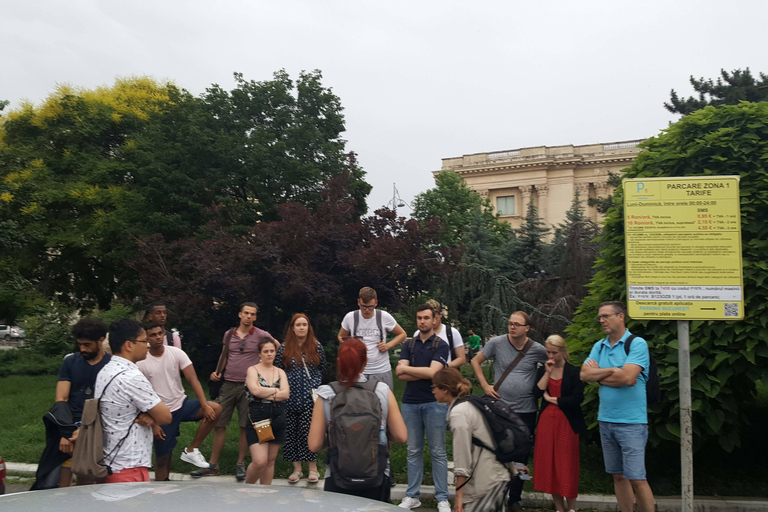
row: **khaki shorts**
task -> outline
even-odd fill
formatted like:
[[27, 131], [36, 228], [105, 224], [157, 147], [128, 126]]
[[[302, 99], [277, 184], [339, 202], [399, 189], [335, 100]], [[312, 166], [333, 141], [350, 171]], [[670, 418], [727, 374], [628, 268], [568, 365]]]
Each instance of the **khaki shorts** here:
[[231, 420], [235, 407], [237, 407], [239, 427], [244, 429], [248, 427], [248, 405], [244, 383], [233, 382], [224, 380], [221, 386], [220, 393], [216, 401], [222, 406], [222, 411], [217, 420], [216, 427], [227, 427]]

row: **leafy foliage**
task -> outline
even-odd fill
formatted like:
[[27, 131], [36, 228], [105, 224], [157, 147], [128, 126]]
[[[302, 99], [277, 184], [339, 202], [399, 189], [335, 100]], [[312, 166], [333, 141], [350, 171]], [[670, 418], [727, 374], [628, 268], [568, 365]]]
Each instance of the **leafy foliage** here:
[[59, 302], [53, 302], [43, 306], [39, 306], [34, 314], [22, 319], [21, 324], [25, 331], [25, 342], [31, 349], [47, 356], [63, 355], [72, 351], [74, 343], [70, 330], [73, 309]]
[[758, 81], [751, 73], [747, 67], [745, 70], [737, 69], [730, 73], [722, 69], [717, 80], [690, 77], [690, 83], [698, 94], [698, 98], [690, 97], [680, 99], [675, 90], [671, 90], [669, 103], [665, 102], [664, 106], [669, 112], [687, 115], [708, 105], [716, 106], [730, 104], [736, 104], [742, 101], [755, 102], [768, 101], [768, 76], [760, 71]]
[[538, 214], [537, 208], [532, 200], [528, 202], [527, 212], [522, 225], [515, 233], [518, 241], [517, 248], [517, 253], [521, 266], [522, 273], [527, 277], [532, 277], [542, 271], [546, 271], [545, 267], [548, 256], [548, 248], [546, 238], [550, 231]]
[[[756, 383], [768, 375], [768, 298], [765, 285], [768, 272], [765, 256], [768, 252], [768, 225], [764, 220], [768, 215], [768, 102], [705, 108], [684, 117], [660, 135], [645, 142], [644, 149], [626, 173], [627, 178], [672, 176], [737, 175], [741, 177], [741, 205], [744, 294], [746, 315], [743, 321], [695, 321], [690, 324], [694, 441], [697, 448], [712, 439], [728, 452], [740, 445], [740, 434], [746, 423], [745, 410], [755, 401]], [[596, 319], [598, 305], [604, 300], [626, 300], [622, 190], [620, 186], [614, 195], [615, 205], [608, 211], [602, 240], [605, 245], [597, 264], [600, 269], [590, 284], [590, 293], [581, 304], [572, 326], [568, 328], [574, 355], [584, 357], [595, 341], [603, 337]], [[629, 321], [630, 330], [647, 338], [660, 367], [663, 403], [650, 407], [652, 441], [657, 444], [663, 441], [679, 443], [679, 423], [676, 324], [672, 321]], [[595, 386], [590, 386], [587, 401], [594, 403], [596, 391]]]

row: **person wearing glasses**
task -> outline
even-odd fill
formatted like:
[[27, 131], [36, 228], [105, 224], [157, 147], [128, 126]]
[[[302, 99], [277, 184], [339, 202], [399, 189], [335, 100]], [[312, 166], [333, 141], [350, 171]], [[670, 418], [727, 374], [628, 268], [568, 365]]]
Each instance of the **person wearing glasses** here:
[[[368, 286], [360, 289], [357, 302], [359, 309], [346, 314], [343, 320], [337, 337], [340, 343], [351, 337], [360, 339], [366, 345], [368, 361], [364, 373], [365, 378], [386, 383], [392, 391], [393, 385], [392, 369], [388, 351], [398, 346], [405, 340], [407, 335], [403, 329], [389, 313], [376, 309], [378, 303], [376, 291]], [[387, 332], [394, 334], [394, 338], [387, 343]]]
[[167, 405], [163, 403], [136, 364], [146, 358], [149, 346], [146, 331], [140, 323], [131, 319], [122, 319], [112, 323], [109, 328], [109, 341], [112, 352], [112, 358], [97, 375], [94, 390], [94, 397], [99, 398], [103, 433], [103, 449], [104, 461], [111, 470], [104, 483], [148, 482], [152, 456], [153, 425], [163, 425], [171, 423], [172, 415]]
[[633, 335], [627, 354], [626, 344], [632, 333], [625, 327], [626, 311], [623, 302], [609, 301], [601, 304], [598, 311], [598, 320], [606, 336], [594, 345], [580, 372], [581, 380], [585, 382], [597, 382], [599, 386], [599, 402], [598, 419], [606, 473], [613, 475], [616, 498], [622, 512], [632, 511], [635, 499], [641, 512], [652, 511], [655, 507], [654, 497], [646, 478], [645, 461], [645, 450], [648, 434], [646, 387], [650, 357], [647, 342], [642, 338]]
[[[509, 404], [512, 409], [526, 424], [532, 435], [535, 430], [537, 407], [537, 401], [533, 394], [538, 367], [544, 365], [548, 359], [545, 347], [529, 338], [531, 320], [527, 312], [517, 311], [511, 314], [508, 324], [508, 334], [491, 338], [471, 361], [472, 368], [485, 393], [495, 398], [499, 398]], [[510, 484], [509, 506], [511, 510], [522, 510], [520, 505], [523, 482], [521, 478], [514, 478]], [[482, 370], [481, 364], [492, 357], [493, 361], [495, 381], [493, 387], [488, 383]], [[524, 459], [517, 463], [527, 464], [530, 453], [524, 455]], [[524, 471], [519, 475], [527, 475]]]
[[232, 418], [235, 407], [237, 409], [240, 431], [238, 457], [234, 473], [238, 482], [246, 479], [246, 468], [244, 462], [248, 447], [246, 436], [246, 428], [251, 428], [248, 418], [248, 402], [245, 389], [246, 376], [248, 368], [260, 362], [259, 345], [264, 339], [275, 340], [271, 334], [254, 326], [258, 312], [258, 306], [252, 302], [245, 302], [240, 306], [238, 327], [224, 334], [222, 351], [217, 369], [224, 367], [224, 370], [211, 372], [210, 381], [221, 382], [220, 394], [216, 400], [222, 409], [215, 427], [209, 466], [190, 472], [190, 476], [197, 477], [218, 475], [219, 469], [218, 462], [226, 440], [226, 429]]
[[[154, 390], [171, 411], [173, 419], [171, 423], [153, 426], [155, 457], [155, 481], [164, 481], [169, 479], [172, 455], [179, 435], [181, 422], [194, 422], [201, 421], [194, 439], [181, 453], [181, 459], [200, 468], [210, 467], [198, 448], [214, 427], [217, 416], [221, 410], [220, 405], [207, 399], [190, 359], [184, 351], [172, 345], [165, 345], [166, 338], [164, 326], [154, 323], [149, 323], [144, 326], [150, 346], [148, 355], [144, 360], [137, 363], [138, 368], [150, 382]], [[188, 398], [181, 380], [182, 373], [194, 392], [197, 398]]]

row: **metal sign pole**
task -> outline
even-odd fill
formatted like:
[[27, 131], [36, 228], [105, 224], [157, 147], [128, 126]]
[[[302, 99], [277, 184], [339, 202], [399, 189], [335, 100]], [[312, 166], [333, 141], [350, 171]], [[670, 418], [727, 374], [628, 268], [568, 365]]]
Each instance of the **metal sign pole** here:
[[681, 468], [681, 496], [682, 500], [681, 507], [681, 512], [693, 512], [694, 496], [693, 484], [692, 409], [691, 386], [690, 343], [689, 335], [690, 331], [689, 320], [677, 320], [678, 333], [679, 381], [679, 389], [680, 399], [679, 404], [680, 418]]

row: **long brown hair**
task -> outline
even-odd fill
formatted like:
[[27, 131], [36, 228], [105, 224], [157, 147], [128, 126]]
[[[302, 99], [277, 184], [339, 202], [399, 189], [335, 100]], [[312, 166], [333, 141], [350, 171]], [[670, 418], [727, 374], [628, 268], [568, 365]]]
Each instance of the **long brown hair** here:
[[[284, 335], [284, 345], [281, 362], [285, 370], [292, 369], [294, 364], [298, 367], [302, 367], [302, 352], [305, 356], [307, 366], [312, 366], [319, 367], [321, 360], [317, 347], [317, 341], [311, 323], [306, 315], [302, 313], [298, 313], [293, 315]], [[307, 336], [304, 345], [300, 345], [293, 328], [295, 323], [299, 318], [304, 318], [308, 324]]]

